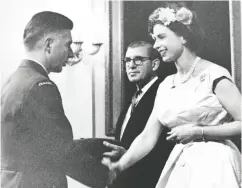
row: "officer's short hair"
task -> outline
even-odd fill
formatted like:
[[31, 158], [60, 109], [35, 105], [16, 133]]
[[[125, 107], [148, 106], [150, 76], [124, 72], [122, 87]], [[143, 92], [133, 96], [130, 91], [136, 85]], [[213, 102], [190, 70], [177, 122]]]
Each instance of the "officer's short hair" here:
[[135, 41], [131, 43], [130, 43], [127, 48], [127, 49], [130, 48], [143, 47], [147, 47], [149, 51], [149, 55], [152, 60], [157, 59], [161, 59], [160, 53], [155, 49], [153, 48], [153, 44], [150, 43], [145, 41]]
[[52, 32], [56, 32], [67, 29], [72, 30], [73, 26], [73, 22], [70, 19], [63, 15], [55, 12], [48, 11], [44, 11], [38, 13], [33, 16], [26, 26], [24, 31], [23, 38], [24, 43], [25, 47], [29, 50], [33, 50], [37, 42], [46, 34]]

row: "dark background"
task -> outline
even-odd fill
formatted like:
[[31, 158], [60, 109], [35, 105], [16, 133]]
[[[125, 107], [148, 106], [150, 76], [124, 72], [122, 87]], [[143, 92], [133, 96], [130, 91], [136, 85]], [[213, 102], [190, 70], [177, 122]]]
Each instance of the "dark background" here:
[[[204, 46], [202, 52], [198, 55], [205, 59], [209, 60], [226, 68], [231, 72], [230, 41], [229, 13], [229, 5], [228, 1], [186, 1], [188, 7], [196, 12], [200, 23], [205, 33], [205, 37], [203, 42]], [[153, 43], [152, 39], [148, 33], [148, 18], [151, 13], [157, 8], [162, 6], [163, 2], [161, 1], [123, 1], [123, 8], [124, 12], [123, 15], [124, 21], [123, 19], [124, 38], [123, 40], [124, 50], [123, 54], [125, 55], [126, 48], [131, 42], [139, 40], [144, 40]], [[167, 77], [166, 76], [175, 72], [175, 66], [171, 63], [162, 64], [159, 71], [159, 76], [162, 78]], [[125, 102], [129, 101], [135, 89], [134, 85], [130, 84], [126, 76], [124, 81], [125, 89]]]
[[[187, 1], [186, 4], [188, 8], [195, 11], [198, 17], [200, 23], [205, 33], [203, 44], [203, 49], [198, 55], [203, 58], [209, 60], [226, 68], [231, 74], [231, 63], [230, 34], [229, 11], [229, 5], [228, 1]], [[125, 55], [126, 48], [131, 42], [139, 40], [144, 40], [153, 43], [152, 37], [148, 34], [148, 17], [156, 8], [161, 7], [164, 2], [160, 1], [123, 1], [123, 16], [124, 20], [123, 24], [124, 34], [123, 44], [124, 50], [123, 54]], [[129, 82], [127, 77], [125, 74], [124, 83], [124, 93], [125, 103], [127, 104], [130, 100], [135, 90], [135, 86]], [[159, 77], [164, 78], [168, 75], [175, 73], [176, 71], [175, 67], [173, 63], [162, 63], [159, 70]], [[241, 148], [240, 139], [233, 140], [240, 150]]]

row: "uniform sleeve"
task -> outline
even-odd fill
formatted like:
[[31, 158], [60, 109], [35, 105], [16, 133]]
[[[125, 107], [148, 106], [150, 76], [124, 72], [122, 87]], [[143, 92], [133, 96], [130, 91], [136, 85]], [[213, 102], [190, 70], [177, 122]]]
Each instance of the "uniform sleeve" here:
[[66, 156], [69, 151], [73, 141], [73, 138], [71, 126], [66, 116], [65, 115], [60, 94], [56, 85], [52, 82], [47, 80], [36, 83], [30, 90], [27, 96], [25, 101], [22, 105], [21, 109], [22, 113], [25, 117], [24, 123], [29, 129], [28, 141], [26, 145], [33, 155], [40, 161], [47, 161], [53, 164], [62, 165], [64, 161]]

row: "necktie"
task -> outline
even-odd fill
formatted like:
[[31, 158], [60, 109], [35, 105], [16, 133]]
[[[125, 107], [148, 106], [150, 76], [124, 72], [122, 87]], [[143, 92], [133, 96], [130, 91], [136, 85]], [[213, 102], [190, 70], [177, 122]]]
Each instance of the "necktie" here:
[[131, 102], [131, 113], [133, 113], [137, 103], [137, 98], [142, 92], [142, 90], [137, 90], [133, 96]]

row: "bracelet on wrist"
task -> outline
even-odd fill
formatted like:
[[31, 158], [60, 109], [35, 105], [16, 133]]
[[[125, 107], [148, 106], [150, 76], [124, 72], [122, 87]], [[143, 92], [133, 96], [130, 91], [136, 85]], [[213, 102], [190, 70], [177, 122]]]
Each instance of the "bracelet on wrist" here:
[[201, 129], [201, 136], [203, 141], [206, 141], [204, 135], [204, 130], [202, 126], [200, 127]]

